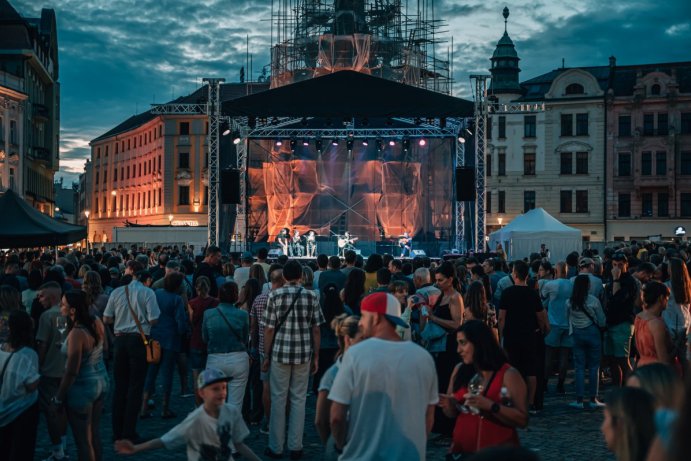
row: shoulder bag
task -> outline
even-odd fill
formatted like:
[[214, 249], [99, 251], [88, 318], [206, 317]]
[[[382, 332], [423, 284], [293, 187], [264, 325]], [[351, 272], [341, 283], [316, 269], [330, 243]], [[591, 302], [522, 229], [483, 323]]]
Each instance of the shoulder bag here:
[[277, 335], [283, 325], [292, 311], [297, 301], [298, 300], [303, 289], [303, 287], [300, 287], [295, 296], [289, 308], [286, 312], [282, 319], [277, 323], [274, 329], [274, 334], [272, 343], [269, 352], [269, 356], [265, 357], [270, 361], [273, 353], [273, 349], [275, 348], [276, 340]]
[[16, 351], [12, 351], [6, 361], [2, 369], [2, 371], [0, 374], [0, 389], [2, 388], [4, 377], [5, 372], [10, 361], [15, 352]]
[[138, 318], [130, 303], [128, 285], [125, 286], [125, 291], [128, 307], [131, 314], [134, 319], [146, 349], [146, 355], [147, 363], [158, 364], [161, 358], [161, 348], [160, 343], [156, 340], [148, 339], [145, 334]]
[[587, 307], [587, 303], [584, 302], [584, 304], [582, 307], [582, 311], [600, 331], [602, 333], [607, 330], [607, 328], [599, 325], [592, 315], [588, 312]]
[[247, 346], [246, 342], [242, 337], [232, 325], [227, 318], [223, 313], [219, 306], [217, 306], [216, 309], [227, 325], [232, 333], [238, 340], [243, 346], [246, 352], [247, 350]]
[[[446, 349], [447, 334], [448, 334], [447, 330], [443, 327], [428, 319], [426, 326], [420, 333], [420, 337], [426, 342], [426, 348], [430, 353], [439, 352], [444, 352]], [[436, 315], [437, 308], [441, 305], [443, 297], [443, 293], [440, 294], [432, 310]]]

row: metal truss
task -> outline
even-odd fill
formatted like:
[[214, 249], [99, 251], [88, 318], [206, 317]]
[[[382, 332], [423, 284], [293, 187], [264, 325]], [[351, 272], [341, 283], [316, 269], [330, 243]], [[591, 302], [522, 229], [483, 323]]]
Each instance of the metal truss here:
[[489, 114], [497, 114], [520, 113], [531, 113], [544, 112], [545, 108], [545, 103], [521, 104], [516, 103], [504, 104], [491, 103], [487, 105], [487, 109]]
[[[234, 232], [236, 236], [236, 247], [239, 238], [242, 246], [248, 243], [248, 225], [246, 205], [247, 205], [246, 191], [248, 148], [247, 127], [242, 119], [231, 119], [230, 123], [231, 129], [240, 135], [240, 142], [235, 145], [236, 151], [236, 167], [239, 171], [239, 193], [240, 199], [236, 209], [236, 219]], [[242, 251], [248, 248], [243, 246]]]
[[484, 252], [486, 247], [485, 237], [486, 231], [485, 183], [486, 179], [485, 174], [485, 155], [487, 143], [486, 131], [488, 110], [487, 97], [487, 80], [491, 77], [488, 75], [471, 75], [470, 78], [474, 84], [475, 128], [475, 152], [476, 205], [476, 213], [475, 218], [476, 222], [475, 245], [476, 252]]
[[[456, 200], [455, 203], [455, 244], [454, 248], [462, 252], [466, 251], [465, 238], [465, 202]], [[456, 140], [456, 154], [455, 163], [456, 167], [462, 167], [465, 163], [465, 143], [460, 141], [458, 137]]]
[[379, 138], [402, 138], [406, 137], [415, 138], [425, 137], [426, 138], [441, 138], [456, 137], [458, 133], [457, 129], [448, 126], [444, 129], [419, 127], [403, 128], [328, 128], [321, 129], [307, 128], [282, 128], [274, 126], [270, 127], [257, 128], [248, 132], [248, 137], [255, 139], [271, 138], [288, 139], [292, 137], [313, 139], [320, 138], [346, 138], [350, 137], [359, 139], [368, 138], [372, 139]]
[[153, 114], [159, 115], [168, 114], [189, 114], [198, 115], [207, 113], [207, 105], [203, 104], [183, 104], [170, 103], [166, 104], [152, 104], [150, 111]]
[[218, 239], [219, 223], [217, 218], [219, 210], [219, 199], [218, 195], [219, 191], [219, 119], [221, 107], [220, 106], [220, 85], [226, 80], [222, 78], [204, 78], [202, 81], [208, 85], [208, 97], [205, 111], [208, 117], [208, 159], [209, 185], [208, 208], [208, 244], [218, 246]]

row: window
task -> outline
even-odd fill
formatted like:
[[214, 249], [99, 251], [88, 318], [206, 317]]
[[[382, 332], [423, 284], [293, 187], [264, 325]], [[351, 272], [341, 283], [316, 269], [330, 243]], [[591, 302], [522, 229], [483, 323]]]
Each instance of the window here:
[[582, 113], [576, 115], [576, 136], [588, 136], [588, 113]]
[[588, 190], [576, 190], [576, 213], [588, 213]]
[[492, 125], [493, 119], [492, 117], [488, 117], [487, 121], [486, 130], [487, 135], [487, 139], [490, 140], [492, 139]]
[[669, 217], [669, 194], [665, 192], [659, 192], [658, 195], [658, 217]]
[[576, 174], [588, 174], [588, 152], [576, 152]]
[[189, 205], [189, 186], [179, 186], [179, 205]]
[[[100, 159], [101, 153], [101, 149], [99, 146], [97, 149], [97, 159]], [[3, 133], [0, 133], [0, 139], [2, 139]]]
[[105, 147], [105, 155], [107, 158], [108, 154], [109, 147], [107, 144]]
[[119, 153], [119, 145], [116, 141], [115, 145], [115, 149], [114, 153], [117, 154]]
[[652, 113], [646, 113], [645, 115], [644, 113], [644, 118], [643, 135], [646, 136], [653, 136], [654, 134], [654, 114]]
[[524, 153], [524, 175], [535, 175], [536, 170], [535, 167], [535, 153]]
[[95, 196], [94, 199], [95, 209], [95, 213], [99, 214], [98, 213], [100, 212], [99, 207], [99, 200], [97, 196]]
[[682, 113], [681, 115], [681, 119], [680, 130], [681, 134], [691, 134], [691, 113]]
[[561, 136], [573, 136], [573, 114], [561, 114]]
[[131, 148], [131, 138], [127, 140], [127, 149], [130, 150]]
[[664, 136], [668, 135], [669, 131], [668, 126], [668, 113], [658, 113], [657, 118], [657, 134], [660, 136]]
[[116, 211], [117, 207], [117, 196], [113, 196], [112, 199], [112, 206], [111, 211], [114, 212]]
[[499, 116], [498, 125], [499, 123], [498, 132], [498, 139], [502, 139], [506, 138], [506, 117], [504, 116]]
[[137, 144], [137, 139], [136, 135], [133, 139], [133, 146], [136, 150]]
[[147, 191], [147, 199], [146, 208], [151, 208], [151, 190]]
[[180, 122], [179, 127], [179, 134], [182, 135], [189, 135], [189, 122]]
[[536, 115], [525, 115], [524, 118], [524, 137], [528, 138], [532, 138], [536, 137]]
[[621, 137], [631, 137], [631, 115], [620, 115], [618, 119], [618, 135]]
[[631, 154], [627, 152], [618, 154], [618, 177], [626, 177], [631, 175]]
[[160, 207], [162, 204], [162, 188], [159, 188], [158, 191], [158, 203]]
[[686, 152], [681, 152], [680, 157], [680, 175], [691, 175], [691, 151], [684, 151]]
[[500, 153], [499, 155], [498, 153], [498, 176], [505, 176], [506, 174], [506, 156], [504, 153]]
[[120, 176], [123, 181], [125, 178], [125, 176], [124, 171], [125, 173], [124, 167], [121, 167]]
[[535, 198], [536, 196], [535, 191], [524, 191], [524, 213], [529, 211], [535, 208]]
[[661, 88], [659, 84], [653, 84], [651, 87], [650, 91], [651, 95], [660, 95], [661, 91]]
[[179, 168], [189, 169], [189, 153], [184, 152], [180, 152], [182, 153], [179, 153]]
[[118, 169], [116, 168], [114, 168], [113, 177], [113, 181], [116, 182], [118, 181]]
[[486, 156], [486, 160], [485, 169], [486, 176], [491, 176], [492, 171], [491, 154], [487, 154]]
[[485, 201], [485, 212], [491, 214], [492, 212], [492, 206], [491, 208], [492, 203], [491, 196], [491, 192], [489, 191], [486, 192]]
[[562, 152], [560, 162], [560, 174], [564, 175], [568, 175], [572, 174], [572, 152]]
[[17, 122], [14, 120], [10, 120], [10, 143], [14, 145], [18, 145], [17, 136]]
[[130, 179], [130, 167], [128, 164], [127, 169], [127, 179]]
[[204, 194], [203, 203], [204, 205], [208, 205], [209, 191], [208, 186], [206, 186], [204, 190]]
[[572, 191], [568, 190], [569, 191], [560, 191], [560, 213], [572, 213]]
[[584, 89], [582, 85], [576, 83], [572, 83], [566, 87], [565, 92], [566, 95], [575, 95], [584, 94]]
[[139, 163], [138, 168], [138, 176], [141, 177], [142, 175], [142, 163]]
[[681, 217], [691, 217], [691, 193], [680, 193], [680, 213]]
[[630, 211], [631, 199], [630, 194], [626, 193], [620, 193], [618, 196], [618, 217], [630, 217]]
[[505, 213], [505, 191], [499, 191], [498, 194], [498, 213]]
[[641, 158], [641, 176], [650, 176], [652, 173], [652, 152], [643, 152]]
[[655, 158], [656, 160], [656, 175], [661, 176], [666, 176], [667, 171], [666, 152], [664, 151], [658, 151]]
[[104, 170], [103, 179], [103, 183], [106, 184], [107, 184], [107, 176], [108, 170], [106, 170], [108, 169]]
[[641, 193], [641, 217], [649, 217], [653, 216], [653, 193]]

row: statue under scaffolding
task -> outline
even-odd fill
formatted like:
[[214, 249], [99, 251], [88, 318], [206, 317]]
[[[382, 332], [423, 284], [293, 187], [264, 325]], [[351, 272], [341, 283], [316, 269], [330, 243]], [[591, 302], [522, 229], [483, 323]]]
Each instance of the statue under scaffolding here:
[[450, 47], [443, 52], [444, 60], [437, 57], [438, 50], [445, 42], [437, 37], [444, 32], [445, 23], [435, 18], [434, 0], [417, 0], [415, 7], [398, 0], [272, 0], [271, 37], [272, 48], [271, 59], [271, 86], [275, 88], [341, 70], [353, 70], [437, 92], [451, 94], [452, 80]]

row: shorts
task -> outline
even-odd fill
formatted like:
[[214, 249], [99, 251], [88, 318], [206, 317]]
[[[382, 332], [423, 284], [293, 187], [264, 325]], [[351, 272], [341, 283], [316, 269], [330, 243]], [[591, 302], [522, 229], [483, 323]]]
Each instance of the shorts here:
[[206, 369], [207, 356], [207, 352], [200, 349], [190, 348], [188, 356], [189, 363], [192, 370], [196, 370], [200, 371]]
[[619, 358], [628, 358], [630, 354], [631, 342], [634, 330], [634, 325], [629, 322], [622, 322], [622, 323], [608, 326], [608, 327], [604, 335], [604, 343], [603, 345], [604, 355]]
[[573, 348], [573, 336], [569, 333], [569, 329], [551, 325], [550, 331], [544, 340], [545, 345], [549, 347], [556, 348]]
[[537, 376], [537, 363], [538, 357], [536, 344], [532, 344], [529, 342], [526, 343], [504, 344], [504, 348], [508, 356], [510, 364], [519, 371], [524, 378], [530, 376]]
[[[261, 371], [261, 367], [260, 370], [260, 380], [263, 382], [269, 382], [270, 366], [268, 372]], [[260, 353], [260, 367], [262, 363], [263, 364], [265, 358], [265, 354], [264, 353]]]

